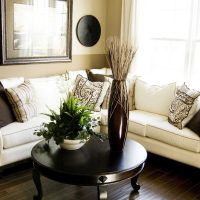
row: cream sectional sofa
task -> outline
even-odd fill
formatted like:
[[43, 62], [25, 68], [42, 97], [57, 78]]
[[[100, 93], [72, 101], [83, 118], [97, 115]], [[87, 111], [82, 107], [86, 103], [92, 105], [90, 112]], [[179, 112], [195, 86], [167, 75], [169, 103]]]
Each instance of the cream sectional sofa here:
[[[129, 120], [128, 137], [139, 142], [150, 152], [196, 167], [200, 169], [200, 137], [195, 133], [186, 127], [181, 130], [168, 123], [166, 109], [168, 110], [169, 108], [158, 109], [155, 105], [155, 113], [146, 107], [144, 109], [132, 99], [131, 103], [135, 104], [136, 108], [131, 110], [129, 114]], [[18, 122], [14, 122], [5, 126], [0, 129], [0, 167], [23, 159], [29, 158], [32, 147], [41, 139], [34, 135], [33, 132], [42, 125], [43, 122], [48, 122], [48, 118], [44, 115], [40, 114], [36, 117], [32, 117], [29, 121], [22, 123]], [[46, 104], [54, 109], [57, 109], [59, 104], [59, 99], [63, 97], [66, 89], [67, 90], [72, 87], [77, 74], [82, 74], [82, 76], [87, 76], [84, 70], [79, 71], [73, 71], [69, 72], [69, 76], [70, 82], [64, 80], [62, 76], [58, 76], [43, 78], [34, 78], [29, 80], [37, 91], [38, 99], [38, 103], [41, 112], [47, 112]], [[105, 104], [99, 113], [97, 114], [101, 116], [101, 122], [100, 131], [106, 133], [107, 133], [107, 117], [108, 111]], [[129, 85], [129, 89], [133, 95], [129, 94], [129, 97], [137, 100], [137, 93], [134, 89], [134, 81]], [[93, 73], [102, 74], [111, 74], [110, 70], [105, 68], [97, 70], [92, 70]], [[17, 78], [14, 80], [4, 80], [10, 86], [10, 81], [16, 82]], [[168, 103], [163, 103], [165, 106], [168, 105], [171, 97], [168, 98]], [[170, 94], [174, 94], [174, 90], [173, 92]]]

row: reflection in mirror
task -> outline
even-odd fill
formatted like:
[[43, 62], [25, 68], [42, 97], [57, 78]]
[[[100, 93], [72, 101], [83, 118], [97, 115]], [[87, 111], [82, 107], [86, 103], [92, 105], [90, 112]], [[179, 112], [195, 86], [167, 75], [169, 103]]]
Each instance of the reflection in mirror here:
[[3, 28], [2, 33], [2, 46], [3, 50], [2, 54], [2, 62], [5, 64], [21, 63], [40, 62], [49, 62], [56, 61], [71, 60], [71, 28], [72, 18], [71, 20], [72, 12], [72, 0], [11, 0], [7, 1], [6, 0], [2, 1], [4, 5], [1, 5], [2, 13], [1, 15]]

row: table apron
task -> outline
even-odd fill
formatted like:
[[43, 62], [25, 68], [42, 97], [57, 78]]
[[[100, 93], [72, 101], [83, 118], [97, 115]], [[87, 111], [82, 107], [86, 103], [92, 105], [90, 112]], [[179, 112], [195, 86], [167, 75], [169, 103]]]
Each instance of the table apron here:
[[144, 167], [144, 163], [133, 169], [116, 173], [112, 173], [96, 175], [85, 175], [73, 174], [69, 174], [57, 171], [52, 170], [48, 168], [41, 166], [35, 162], [33, 162], [34, 168], [39, 171], [40, 174], [50, 179], [60, 182], [68, 184], [85, 186], [90, 185], [90, 186], [93, 185], [95, 186], [100, 185], [104, 185], [113, 183], [138, 176], [138, 175], [142, 170]]

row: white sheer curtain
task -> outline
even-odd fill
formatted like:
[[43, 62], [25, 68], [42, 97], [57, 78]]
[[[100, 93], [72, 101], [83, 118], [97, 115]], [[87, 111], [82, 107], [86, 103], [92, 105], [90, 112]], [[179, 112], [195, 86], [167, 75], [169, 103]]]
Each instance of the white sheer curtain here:
[[[129, 43], [130, 44], [134, 47], [136, 47], [136, 39], [135, 35], [136, 31], [135, 30], [136, 22], [136, 18], [135, 14], [136, 14], [135, 10], [136, 6], [136, 0], [122, 0], [122, 9], [121, 26], [121, 40]], [[134, 68], [134, 64], [132, 62], [132, 66], [131, 66], [129, 71], [132, 72], [133, 72]]]
[[186, 82], [186, 84], [193, 88], [200, 89], [200, 35], [200, 0], [137, 0], [136, 9], [136, 39], [138, 48], [135, 65], [134, 64], [135, 73], [142, 76], [149, 81], [163, 83], [174, 81], [180, 83]]
[[122, 0], [122, 10], [121, 27], [121, 40], [130, 42], [133, 45], [135, 45], [135, 12], [135, 0]]

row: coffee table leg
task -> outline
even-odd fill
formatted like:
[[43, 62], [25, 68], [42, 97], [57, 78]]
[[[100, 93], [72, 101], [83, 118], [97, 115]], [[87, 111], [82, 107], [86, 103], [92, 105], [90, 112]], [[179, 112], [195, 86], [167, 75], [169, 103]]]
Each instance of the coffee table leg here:
[[41, 184], [40, 175], [39, 171], [35, 168], [33, 166], [32, 174], [33, 180], [35, 184], [37, 191], [38, 194], [36, 195], [34, 195], [33, 200], [41, 200], [43, 195], [42, 188]]
[[98, 196], [98, 200], [107, 200], [107, 191], [100, 186], [98, 184], [97, 188]]
[[1, 166], [0, 168], [0, 178], [4, 177], [3, 176], [3, 170]]
[[140, 185], [137, 183], [138, 177], [138, 176], [136, 176], [131, 179], [131, 184], [135, 192], [136, 190], [136, 192], [140, 189]]

